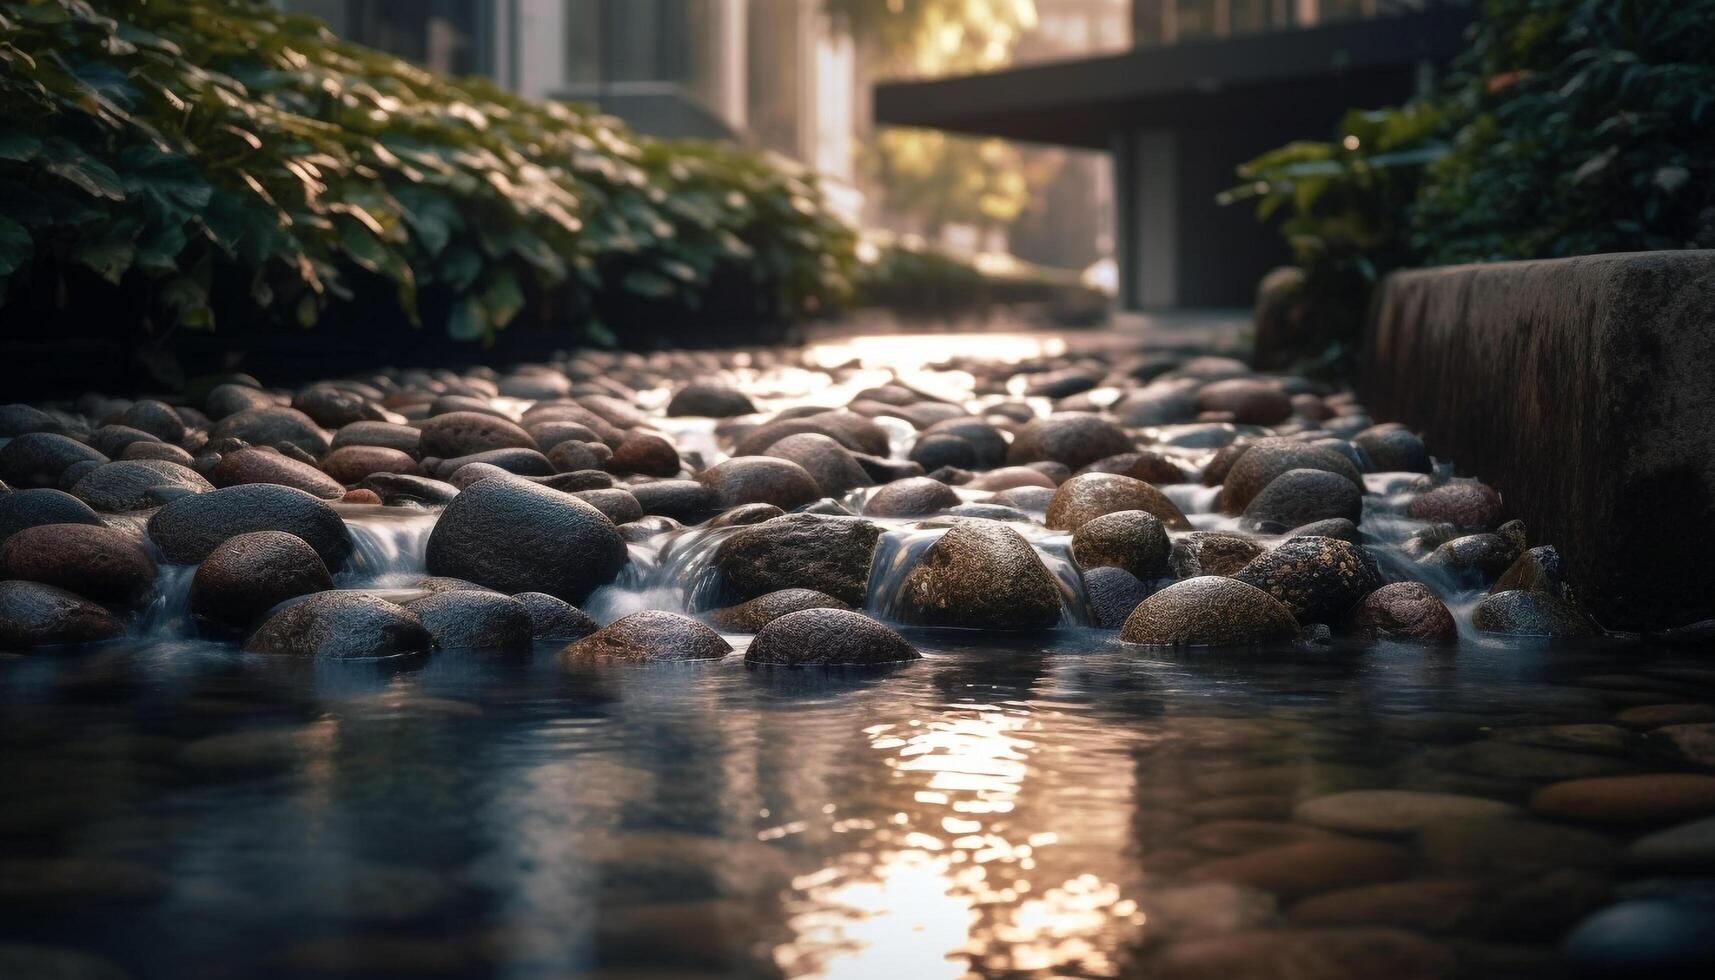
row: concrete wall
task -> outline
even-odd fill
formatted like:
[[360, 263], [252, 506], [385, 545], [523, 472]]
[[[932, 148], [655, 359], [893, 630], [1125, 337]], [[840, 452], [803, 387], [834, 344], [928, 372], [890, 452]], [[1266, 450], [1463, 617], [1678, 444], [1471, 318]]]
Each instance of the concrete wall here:
[[1526, 521], [1533, 542], [1558, 545], [1582, 597], [1609, 629], [1657, 630], [1715, 617], [1715, 250], [1622, 254], [1406, 271], [1388, 278], [1368, 329], [1361, 393], [1375, 418], [1400, 420], [1424, 432], [1432, 450], [1501, 490], [1509, 513]]

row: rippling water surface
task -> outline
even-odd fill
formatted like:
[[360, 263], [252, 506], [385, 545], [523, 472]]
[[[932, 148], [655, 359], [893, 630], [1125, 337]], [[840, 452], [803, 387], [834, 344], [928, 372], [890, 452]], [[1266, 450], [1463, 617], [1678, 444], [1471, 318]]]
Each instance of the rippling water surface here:
[[[132, 639], [94, 650], [0, 658], [0, 961], [64, 966], [57, 977], [276, 978], [310, 976], [996, 978], [1129, 976], [1275, 978], [1559, 976], [1555, 950], [1568, 929], [1592, 911], [1698, 869], [1642, 865], [1623, 848], [1680, 817], [1585, 826], [1532, 814], [1535, 790], [1568, 778], [1692, 771], [1715, 756], [1647, 730], [1671, 720], [1715, 720], [1715, 670], [1697, 655], [1614, 639], [1553, 645], [1480, 636], [1468, 624], [1477, 596], [1397, 550], [1419, 524], [1400, 517], [1395, 475], [1371, 474], [1362, 530], [1388, 577], [1423, 579], [1448, 601], [1465, 632], [1457, 647], [1306, 645], [1236, 652], [1144, 650], [1089, 626], [1065, 534], [1017, 523], [1064, 586], [1062, 626], [1022, 637], [953, 630], [904, 630], [925, 659], [883, 670], [748, 668], [739, 651], [720, 662], [566, 669], [548, 645], [521, 659], [448, 649], [417, 661], [290, 663], [197, 638], [185, 609], [191, 567], [165, 565]], [[729, 530], [687, 529], [632, 546], [632, 567], [584, 605], [602, 623], [639, 609], [702, 610], [711, 550]], [[420, 578], [433, 511], [341, 505], [358, 548], [335, 586], [404, 592]], [[1473, 816], [1366, 833], [1303, 818], [1305, 801], [1368, 788], [1417, 790], [1501, 803]], [[1380, 954], [1309, 968], [1278, 937], [1349, 925], [1398, 927], [1423, 938], [1393, 959]], [[887, 620], [902, 576], [940, 532], [933, 522], [885, 524], [866, 608]], [[813, 395], [837, 402], [824, 374], [791, 370], [772, 375], [772, 411]], [[1163, 951], [1258, 929], [1267, 940], [1225, 960], [1177, 960]], [[682, 448], [720, 458], [711, 420], [658, 420]], [[1167, 488], [1199, 528], [1229, 528], [1206, 487]], [[951, 371], [910, 376], [924, 390], [969, 388]], [[94, 952], [121, 974], [52, 951]], [[830, 354], [834, 361], [875, 353], [857, 345]], [[846, 389], [888, 379], [857, 372]], [[1362, 860], [1328, 850], [1358, 843]]]
[[[1343, 788], [1399, 785], [1522, 801], [1545, 774], [1490, 750], [1549, 725], [1607, 723], [1627, 705], [1709, 696], [1710, 672], [1648, 653], [1510, 647], [1433, 651], [1406, 647], [1148, 656], [1091, 631], [1065, 630], [1033, 640], [913, 633], [927, 659], [880, 673], [747, 668], [740, 660], [564, 672], [546, 647], [528, 662], [445, 654], [419, 665], [281, 666], [210, 645], [181, 641], [3, 664], [5, 915], [0, 938], [98, 950], [138, 977], [287, 976], [330, 972], [554, 977], [602, 968], [616, 975], [906, 977], [1118, 975], [1159, 941], [1273, 923], [1281, 913], [1261, 893], [1197, 879], [1194, 868], [1215, 856], [1196, 828], [1284, 817], [1294, 801]], [[1650, 764], [1641, 739], [1632, 753], [1544, 751], [1540, 765], [1628, 772]], [[1566, 926], [1551, 909], [1497, 938], [1547, 944]], [[1410, 874], [1446, 876], [1419, 850]]]

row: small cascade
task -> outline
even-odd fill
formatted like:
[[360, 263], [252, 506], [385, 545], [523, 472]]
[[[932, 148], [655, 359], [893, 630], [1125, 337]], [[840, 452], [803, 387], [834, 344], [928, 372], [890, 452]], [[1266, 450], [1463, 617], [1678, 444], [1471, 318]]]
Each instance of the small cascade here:
[[1216, 503], [1221, 487], [1207, 487], [1193, 483], [1159, 485], [1158, 489], [1188, 517], [1194, 518], [1200, 515], [1217, 515]]
[[190, 592], [193, 579], [198, 566], [189, 564], [171, 564], [162, 562], [157, 565], [155, 582], [149, 598], [138, 613], [138, 632], [143, 637], [156, 641], [191, 638], [195, 635], [195, 626], [190, 611]]
[[341, 509], [354, 545], [353, 553], [346, 566], [336, 577], [336, 584], [345, 588], [360, 587], [396, 588], [408, 586], [427, 574], [425, 560], [427, 543], [439, 512], [428, 510], [407, 510], [403, 508], [347, 507]]
[[645, 545], [631, 545], [632, 562], [616, 581], [598, 590], [585, 603], [585, 611], [604, 624], [635, 612], [652, 609], [692, 614], [716, 604], [720, 584], [718, 571], [712, 563], [713, 552], [739, 527], [712, 528], [692, 528], [668, 533]]
[[937, 541], [947, 528], [917, 528], [913, 527], [885, 531], [878, 541], [872, 564], [864, 608], [873, 615], [884, 620], [899, 621], [902, 617], [905, 582], [911, 570], [927, 549]]

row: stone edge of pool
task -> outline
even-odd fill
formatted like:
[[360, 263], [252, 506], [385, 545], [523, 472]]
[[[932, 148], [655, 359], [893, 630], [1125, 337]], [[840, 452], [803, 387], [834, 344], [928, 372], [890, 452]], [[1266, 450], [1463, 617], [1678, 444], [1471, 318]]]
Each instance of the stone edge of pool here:
[[1630, 253], [1407, 270], [1390, 275], [1378, 292], [1367, 324], [1360, 391], [1376, 417], [1402, 421], [1421, 431], [1436, 455], [1457, 460], [1461, 473], [1480, 473], [1540, 540], [1559, 545], [1582, 597], [1609, 628], [1657, 631], [1715, 618], [1715, 292], [1715, 250]]

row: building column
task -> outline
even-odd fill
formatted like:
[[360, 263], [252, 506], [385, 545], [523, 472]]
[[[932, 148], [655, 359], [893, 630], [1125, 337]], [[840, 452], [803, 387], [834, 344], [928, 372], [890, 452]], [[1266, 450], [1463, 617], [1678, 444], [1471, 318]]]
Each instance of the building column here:
[[1115, 239], [1122, 308], [1134, 310], [1170, 308], [1179, 305], [1179, 251], [1178, 136], [1172, 129], [1154, 129], [1121, 133], [1115, 140], [1113, 155], [1115, 171]]

